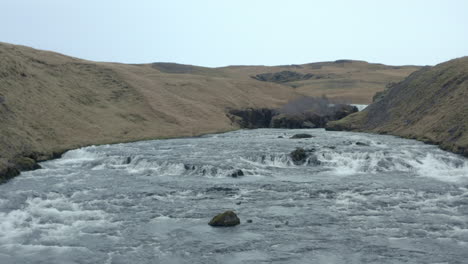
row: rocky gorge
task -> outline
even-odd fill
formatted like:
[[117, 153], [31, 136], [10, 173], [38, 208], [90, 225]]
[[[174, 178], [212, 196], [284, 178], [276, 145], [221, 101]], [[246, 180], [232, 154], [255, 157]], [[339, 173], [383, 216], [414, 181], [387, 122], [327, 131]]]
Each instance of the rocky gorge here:
[[358, 107], [346, 104], [333, 104], [325, 98], [302, 97], [291, 101], [280, 108], [274, 109], [263, 108], [257, 109], [253, 108], [229, 110], [227, 115], [232, 122], [236, 123], [242, 128], [254, 129], [257, 128], [285, 128], [290, 129], [313, 128], [324, 128], [329, 121], [334, 121], [339, 120], [353, 113], [358, 112]]

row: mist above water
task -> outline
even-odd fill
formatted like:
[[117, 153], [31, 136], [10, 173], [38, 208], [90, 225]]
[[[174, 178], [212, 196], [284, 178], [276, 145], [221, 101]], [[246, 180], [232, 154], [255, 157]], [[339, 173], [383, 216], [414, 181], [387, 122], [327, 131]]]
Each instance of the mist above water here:
[[[307, 130], [257, 129], [193, 138], [150, 141], [83, 148], [67, 152], [62, 158], [41, 164], [45, 169], [25, 173], [0, 187], [0, 263], [262, 263], [464, 263], [468, 256], [468, 163], [466, 159], [419, 142], [388, 136], [326, 131], [321, 129]], [[207, 225], [212, 216], [226, 210], [235, 210], [241, 220], [241, 225], [231, 228], [213, 228]], [[288, 154], [298, 147], [305, 148], [310, 154], [303, 164], [295, 165]], [[297, 133], [311, 133], [314, 138], [297, 140], [288, 138]], [[243, 170], [244, 176], [234, 178], [230, 176], [237, 170]]]

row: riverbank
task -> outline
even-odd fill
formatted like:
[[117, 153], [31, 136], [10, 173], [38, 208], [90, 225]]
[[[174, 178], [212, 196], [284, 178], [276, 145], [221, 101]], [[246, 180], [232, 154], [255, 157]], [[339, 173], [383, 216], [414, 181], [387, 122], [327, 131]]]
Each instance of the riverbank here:
[[204, 135], [211, 134], [218, 134], [233, 131], [233, 129], [229, 129], [224, 131], [215, 131], [197, 134], [198, 135], [189, 135], [160, 137], [136, 139], [132, 140], [122, 141], [114, 141], [91, 144], [79, 146], [74, 147], [66, 149], [56, 149], [49, 152], [40, 152], [22, 153], [18, 155], [6, 162], [0, 163], [0, 184], [6, 183], [9, 180], [19, 175], [23, 172], [39, 169], [41, 168], [39, 164], [41, 162], [57, 159], [62, 157], [62, 155], [68, 151], [74, 150], [80, 148], [91, 146], [97, 146], [113, 144], [130, 143], [152, 140], [160, 140], [180, 138], [191, 138], [200, 137]]
[[436, 144], [442, 149], [462, 155], [468, 156], [468, 102], [468, 56], [443, 63], [433, 67], [426, 67], [412, 74], [400, 83], [395, 84], [380, 95], [375, 97], [376, 101], [361, 112], [353, 114], [341, 120], [328, 123], [327, 130], [365, 132], [383, 134], [389, 134], [411, 139], [415, 139], [430, 144]]

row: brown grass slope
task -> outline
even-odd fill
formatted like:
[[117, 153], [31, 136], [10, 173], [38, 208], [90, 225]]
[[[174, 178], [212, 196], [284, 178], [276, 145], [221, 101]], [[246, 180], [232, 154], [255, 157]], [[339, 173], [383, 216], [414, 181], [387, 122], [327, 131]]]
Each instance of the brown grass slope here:
[[149, 65], [131, 65], [90, 62], [57, 54], [9, 44], [0, 43], [0, 173], [15, 156], [33, 156], [39, 160], [49, 158], [56, 152], [87, 145], [139, 140], [153, 138], [189, 136], [231, 130], [236, 128], [225, 115], [225, 108], [262, 107], [278, 107], [295, 96], [292, 88], [273, 84], [267, 84], [251, 80], [236, 80], [228, 78], [186, 74], [168, 74], [157, 70]]
[[[382, 90], [388, 82], [398, 81], [418, 67], [397, 67], [354, 61], [318, 63], [312, 64], [270, 67], [260, 66], [235, 66], [219, 68], [210, 68], [170, 63], [136, 64], [101, 63], [83, 60], [45, 51], [0, 42], [0, 175], [5, 174], [5, 168], [15, 163], [15, 157], [27, 156], [37, 160], [48, 159], [65, 150], [93, 144], [101, 144], [159, 138], [189, 136], [232, 130], [239, 128], [226, 117], [226, 109], [252, 107], [278, 107], [301, 95], [326, 95], [343, 98], [355, 103], [369, 101], [375, 92]], [[285, 70], [293, 70], [303, 74], [326, 75], [330, 78], [305, 80], [300, 83], [291, 82], [282, 84], [258, 81], [251, 77], [257, 74], [281, 72]], [[348, 81], [354, 84], [341, 87]]]
[[297, 94], [315, 97], [325, 95], [332, 99], [337, 99], [343, 102], [361, 104], [367, 104], [372, 101], [372, 97], [376, 92], [384, 90], [387, 84], [401, 81], [411, 73], [421, 68], [418, 66], [389, 66], [381, 64], [369, 63], [364, 61], [346, 60], [340, 60], [332, 62], [321, 62], [299, 65], [267, 66], [233, 66], [218, 68], [210, 68], [170, 63], [155, 63], [150, 66], [164, 73], [197, 75], [202, 76], [230, 78], [232, 79], [249, 81], [257, 75], [268, 74], [275, 74], [283, 72], [290, 72], [303, 75], [309, 75], [309, 78], [304, 80], [293, 80], [279, 83], [282, 85], [292, 87]]
[[362, 112], [351, 115], [344, 119], [329, 124], [328, 128], [332, 130], [349, 130], [391, 134], [420, 140], [425, 142], [439, 144], [442, 148], [459, 154], [468, 155], [468, 56], [440, 64], [434, 67], [426, 67], [412, 74], [408, 78], [389, 89], [381, 99], [372, 104]]
[[233, 66], [220, 69], [227, 75], [236, 78], [250, 78], [255, 75], [267, 73], [278, 73], [284, 71], [288, 71], [313, 76], [305, 80], [292, 81], [281, 84], [295, 88], [296, 93], [307, 96], [320, 96], [325, 95], [332, 99], [337, 99], [346, 103], [367, 104], [371, 103], [372, 97], [376, 92], [384, 90], [387, 84], [401, 81], [411, 73], [421, 68], [418, 66], [389, 66], [381, 64], [368, 63], [363, 61], [347, 60], [340, 60], [332, 62], [322, 62], [299, 65], [292, 65], [268, 67], [262, 66]]

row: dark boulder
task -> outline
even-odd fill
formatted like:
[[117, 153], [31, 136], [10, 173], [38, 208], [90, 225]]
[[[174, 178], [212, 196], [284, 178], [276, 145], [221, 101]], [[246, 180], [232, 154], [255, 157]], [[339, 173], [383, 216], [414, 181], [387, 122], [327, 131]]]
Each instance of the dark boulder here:
[[304, 113], [290, 114], [280, 114], [273, 116], [271, 123], [271, 127], [274, 128], [300, 129], [305, 128], [320, 128], [324, 126], [328, 120], [328, 117], [319, 115], [315, 113], [309, 112]]
[[313, 136], [309, 134], [301, 133], [302, 134], [297, 134], [293, 135], [290, 139], [299, 139], [312, 138]]
[[370, 146], [368, 143], [358, 142], [354, 143], [358, 146]]
[[289, 115], [281, 114], [273, 117], [271, 121], [271, 127], [274, 128], [286, 128], [290, 129], [301, 128], [302, 122], [303, 124], [303, 119], [298, 115]]
[[294, 164], [299, 165], [304, 164], [308, 156], [308, 155], [305, 149], [301, 148], [295, 148], [297, 149], [290, 153], [290, 156]]
[[359, 111], [357, 107], [355, 106], [343, 104], [339, 104], [341, 105], [337, 105], [333, 106], [333, 109], [331, 114], [329, 115], [328, 120], [328, 121], [332, 121], [339, 120], [351, 114]]
[[212, 218], [210, 222], [208, 223], [210, 226], [217, 227], [230, 227], [235, 226], [240, 224], [240, 220], [236, 214], [232, 211], [226, 211], [226, 212], [219, 214]]
[[242, 176], [244, 176], [244, 172], [240, 169], [238, 169], [236, 170], [230, 174], [231, 177], [236, 178]]
[[191, 171], [196, 170], [196, 166], [195, 165], [185, 164], [184, 165], [184, 169], [188, 171], [193, 170]]

